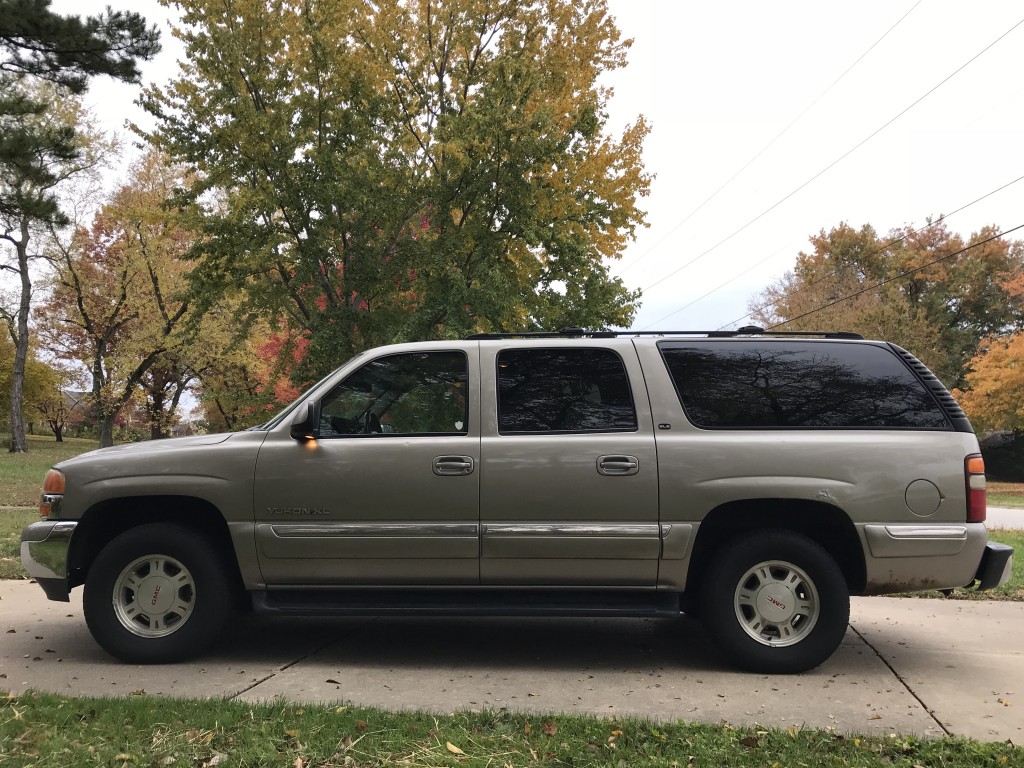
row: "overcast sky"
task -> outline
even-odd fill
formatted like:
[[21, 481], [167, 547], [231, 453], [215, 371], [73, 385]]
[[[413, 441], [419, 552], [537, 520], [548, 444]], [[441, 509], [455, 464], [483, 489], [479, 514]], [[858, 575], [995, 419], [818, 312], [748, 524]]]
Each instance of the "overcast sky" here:
[[[642, 112], [654, 126], [645, 148], [645, 167], [656, 176], [650, 197], [642, 201], [650, 225], [612, 268], [631, 287], [645, 291], [634, 329], [703, 330], [746, 321], [748, 299], [791, 267], [812, 234], [845, 221], [855, 228], [869, 222], [879, 233], [950, 213], [1024, 175], [1024, 4], [1011, 0], [916, 0], [691, 2], [687, 0], [608, 0], [624, 36], [634, 38], [629, 66], [605, 79], [616, 90], [609, 112], [616, 132]], [[988, 224], [1007, 230], [1024, 223], [1024, 179], [947, 219], [949, 229], [967, 236]], [[120, 129], [125, 120], [142, 120], [132, 87], [96, 80], [87, 97], [107, 126]], [[144, 80], [163, 82], [174, 76], [181, 48], [165, 31], [163, 54], [144, 68]], [[170, 14], [153, 0], [108, 1], [116, 7], [131, 7], [165, 27]], [[52, 9], [60, 13], [93, 13], [108, 3], [91, 0], [53, 0]]]

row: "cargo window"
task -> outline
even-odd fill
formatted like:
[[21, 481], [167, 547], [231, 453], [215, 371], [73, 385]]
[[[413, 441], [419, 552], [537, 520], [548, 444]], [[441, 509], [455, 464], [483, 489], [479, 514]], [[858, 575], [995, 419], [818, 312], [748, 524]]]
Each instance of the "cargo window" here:
[[464, 353], [456, 351], [392, 354], [372, 360], [347, 377], [320, 404], [320, 438], [358, 435], [463, 434], [468, 432], [467, 359]]
[[500, 351], [497, 360], [499, 433], [548, 433], [636, 431], [637, 421], [627, 375], [621, 358], [612, 350], [589, 348], [532, 348]]
[[952, 429], [935, 399], [917, 378], [888, 347], [837, 342], [798, 341], [773, 343], [760, 341], [681, 342], [663, 342], [659, 346], [687, 416], [697, 426], [708, 428], [874, 428]]

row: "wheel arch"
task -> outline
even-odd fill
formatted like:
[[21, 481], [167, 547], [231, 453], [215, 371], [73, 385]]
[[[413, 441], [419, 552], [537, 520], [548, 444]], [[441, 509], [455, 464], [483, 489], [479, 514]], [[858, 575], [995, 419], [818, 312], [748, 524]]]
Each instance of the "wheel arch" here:
[[117, 536], [133, 528], [152, 523], [168, 523], [202, 534], [214, 545], [218, 553], [230, 567], [236, 581], [233, 586], [240, 594], [244, 589], [236, 555], [226, 520], [218, 508], [208, 500], [191, 496], [145, 496], [139, 495], [106, 500], [88, 509], [80, 520], [71, 544], [68, 574], [70, 588], [84, 583], [90, 566], [104, 546]]
[[686, 583], [688, 592], [698, 588], [702, 574], [706, 572], [709, 559], [717, 549], [733, 538], [759, 529], [780, 529], [802, 534], [816, 542], [834, 557], [845, 578], [851, 595], [862, 593], [866, 583], [866, 567], [862, 545], [853, 522], [841, 508], [827, 503], [810, 500], [768, 498], [736, 501], [723, 504], [708, 513], [699, 526], [690, 559]]

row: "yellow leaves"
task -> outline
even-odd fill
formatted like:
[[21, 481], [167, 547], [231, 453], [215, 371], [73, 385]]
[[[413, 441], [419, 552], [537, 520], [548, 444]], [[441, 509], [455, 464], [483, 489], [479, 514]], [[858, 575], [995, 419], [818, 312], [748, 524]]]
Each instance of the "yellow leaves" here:
[[970, 388], [964, 391], [954, 390], [954, 394], [978, 431], [993, 429], [1018, 429], [1024, 425], [1024, 333], [1019, 333], [1003, 338], [991, 338], [983, 340], [977, 353], [967, 366], [971, 371], [965, 376]]
[[466, 753], [461, 749], [455, 745], [450, 742], [446, 742], [446, 746], [447, 750], [453, 754], [458, 755], [465, 755]]

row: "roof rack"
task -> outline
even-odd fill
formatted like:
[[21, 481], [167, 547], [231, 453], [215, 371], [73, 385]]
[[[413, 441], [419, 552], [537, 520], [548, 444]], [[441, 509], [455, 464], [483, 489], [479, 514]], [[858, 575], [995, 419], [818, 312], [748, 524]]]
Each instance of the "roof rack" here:
[[598, 339], [624, 337], [653, 336], [704, 336], [710, 338], [723, 338], [752, 335], [759, 335], [777, 337], [818, 337], [830, 339], [840, 339], [863, 340], [863, 336], [857, 333], [841, 331], [826, 332], [822, 331], [773, 331], [754, 326], [746, 326], [738, 329], [730, 330], [653, 331], [589, 331], [579, 328], [564, 328], [554, 332], [480, 333], [467, 336], [466, 340], [491, 340], [513, 338], [532, 338], [537, 339], [552, 338], [589, 338]]

